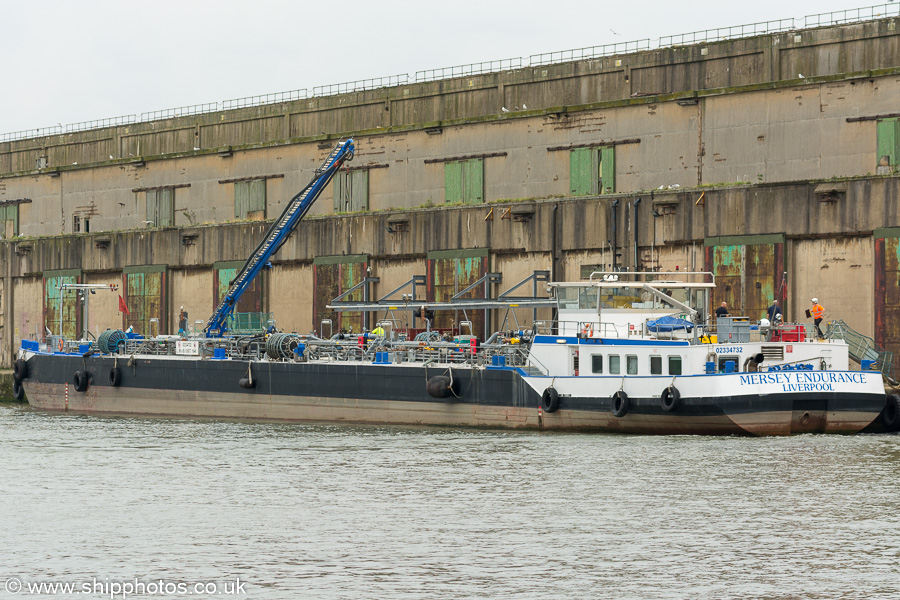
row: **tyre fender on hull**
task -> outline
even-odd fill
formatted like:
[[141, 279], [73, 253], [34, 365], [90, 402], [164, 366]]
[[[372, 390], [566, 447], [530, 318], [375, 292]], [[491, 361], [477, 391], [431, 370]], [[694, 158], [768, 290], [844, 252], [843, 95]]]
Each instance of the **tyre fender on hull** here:
[[451, 381], [451, 377], [444, 375], [430, 377], [426, 383], [426, 392], [432, 397], [440, 399], [444, 399], [453, 396], [459, 396], [459, 385], [458, 380]]
[[241, 378], [239, 381], [239, 387], [246, 389], [252, 389], [256, 387], [256, 382], [252, 381], [248, 378]]
[[88, 372], [84, 371], [76, 371], [73, 379], [75, 390], [79, 392], [83, 392], [87, 390], [90, 382], [90, 376]]
[[663, 410], [667, 412], [672, 412], [676, 411], [680, 403], [680, 392], [673, 386], [669, 386], [664, 389], [661, 395], [661, 401], [660, 403]]
[[627, 395], [623, 390], [619, 390], [612, 396], [611, 409], [613, 416], [620, 418], [626, 415], [629, 409], [629, 400]]
[[25, 395], [24, 388], [19, 380], [14, 379], [13, 386], [13, 398], [20, 401], [24, 399]]
[[541, 406], [544, 412], [549, 413], [555, 412], [559, 406], [559, 396], [557, 391], [553, 387], [549, 387], [543, 391], [541, 402]]
[[117, 367], [112, 367], [109, 372], [108, 379], [110, 385], [114, 387], [118, 387], [121, 383], [121, 369]]
[[25, 360], [21, 359], [17, 359], [14, 364], [14, 381], [20, 382], [25, 379], [28, 375], [28, 366]]
[[883, 426], [890, 431], [897, 430], [900, 426], [900, 396], [895, 394], [887, 395], [885, 406], [881, 414]]

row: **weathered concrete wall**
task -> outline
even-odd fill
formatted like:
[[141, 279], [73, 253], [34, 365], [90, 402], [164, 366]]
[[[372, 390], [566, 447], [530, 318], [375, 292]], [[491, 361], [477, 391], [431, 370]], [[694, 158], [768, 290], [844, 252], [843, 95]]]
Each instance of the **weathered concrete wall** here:
[[[267, 300], [267, 312], [273, 312], [279, 329], [307, 333], [313, 329], [313, 274], [312, 265], [308, 263], [301, 264], [291, 263], [278, 265], [271, 271], [266, 273], [265, 286]], [[207, 319], [211, 311], [207, 310]]]
[[[446, 127], [441, 135], [428, 135], [421, 131], [360, 137], [354, 167], [369, 167], [369, 211], [396, 210], [444, 204], [444, 158], [489, 155], [484, 160], [484, 190], [486, 201], [564, 196], [570, 194], [569, 147], [607, 142], [628, 142], [615, 146], [616, 188], [620, 193], [643, 192], [663, 187], [774, 182], [861, 175], [876, 172], [876, 121], [847, 122], [848, 116], [889, 114], [900, 91], [900, 75], [709, 97], [690, 107], [669, 102], [591, 109], [551, 118], [547, 115]], [[200, 154], [146, 162], [145, 166], [110, 164], [53, 174], [6, 176], [0, 189], [0, 201], [28, 198], [32, 202], [20, 204], [19, 231], [26, 236], [72, 233], [74, 215], [90, 219], [91, 232], [154, 228], [156, 223], [147, 223], [146, 189], [175, 185], [175, 227], [234, 221], [234, 178], [266, 177], [268, 217], [274, 218], [298, 189], [302, 189], [331, 148], [310, 143], [246, 150], [228, 157]], [[313, 216], [334, 213], [330, 186], [312, 209]]]
[[[107, 290], [99, 290], [89, 295], [88, 306], [88, 323], [87, 328], [96, 336], [108, 329], [120, 329], [122, 324], [121, 316], [119, 312], [118, 298], [122, 291], [122, 277], [120, 273], [108, 273], [96, 274], [86, 273], [81, 283], [107, 285], [114, 284], [118, 286], [118, 291], [114, 292]], [[52, 326], [55, 333], [57, 328]]]
[[811, 306], [810, 299], [816, 297], [826, 310], [825, 320], [842, 319], [853, 328], [870, 336], [874, 326], [873, 312], [868, 308], [873, 305], [874, 291], [873, 262], [873, 245], [871, 236], [854, 238], [797, 240], [790, 244], [790, 272], [793, 276], [789, 281], [790, 297], [795, 299], [788, 308], [787, 318], [796, 322], [810, 322], [803, 312]]
[[[214, 303], [213, 290], [213, 275], [211, 267], [201, 269], [183, 269], [170, 271], [170, 285], [172, 300], [169, 305], [168, 310], [171, 333], [177, 333], [178, 327], [178, 319], [182, 305], [188, 313], [188, 327], [193, 327], [195, 321], [199, 320], [203, 322], [202, 330], [211, 314], [211, 307]], [[121, 318], [116, 326], [121, 327]]]

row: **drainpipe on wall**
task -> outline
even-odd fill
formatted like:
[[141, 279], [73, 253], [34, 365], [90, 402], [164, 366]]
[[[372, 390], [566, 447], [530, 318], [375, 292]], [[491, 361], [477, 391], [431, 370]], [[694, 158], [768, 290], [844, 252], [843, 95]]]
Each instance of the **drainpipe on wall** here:
[[638, 206], [641, 202], [642, 198], [637, 196], [633, 203], [634, 240], [634, 270], [639, 272], [638, 253], [639, 234], [638, 225]]
[[617, 268], [617, 263], [616, 259], [618, 239], [617, 241], [617, 208], [619, 204], [619, 199], [616, 199], [611, 203], [612, 215], [612, 271], [615, 272]]

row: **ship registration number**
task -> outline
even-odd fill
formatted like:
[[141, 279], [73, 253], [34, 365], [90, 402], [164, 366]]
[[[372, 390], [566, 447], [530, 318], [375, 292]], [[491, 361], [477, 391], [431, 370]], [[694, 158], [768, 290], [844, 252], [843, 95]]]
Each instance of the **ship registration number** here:
[[715, 354], [741, 354], [742, 350], [742, 346], [715, 346]]

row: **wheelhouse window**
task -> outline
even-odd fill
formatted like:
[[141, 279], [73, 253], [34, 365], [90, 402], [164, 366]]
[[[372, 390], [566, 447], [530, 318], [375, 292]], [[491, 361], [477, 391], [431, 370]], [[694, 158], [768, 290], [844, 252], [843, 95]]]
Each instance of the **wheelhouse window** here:
[[662, 357], [654, 355], [650, 357], [650, 375], [662, 375]]
[[603, 373], [603, 355], [592, 355], [591, 360], [592, 369], [592, 373]]
[[609, 371], [610, 375], [611, 374], [617, 375], [621, 373], [620, 356], [618, 355], [610, 355], [608, 363]]
[[668, 375], [682, 375], [682, 356], [668, 356]]
[[631, 375], [638, 374], [638, 357], [635, 355], [627, 355], [626, 360], [627, 374]]

